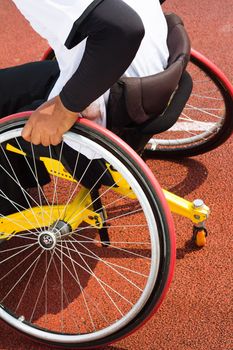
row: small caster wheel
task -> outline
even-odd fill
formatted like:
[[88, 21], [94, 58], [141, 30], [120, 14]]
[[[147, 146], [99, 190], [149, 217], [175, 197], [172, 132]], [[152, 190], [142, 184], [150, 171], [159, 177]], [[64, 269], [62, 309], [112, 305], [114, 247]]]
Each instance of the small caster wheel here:
[[206, 245], [206, 242], [207, 232], [205, 228], [200, 228], [194, 227], [193, 230], [193, 239], [197, 247], [202, 247]]

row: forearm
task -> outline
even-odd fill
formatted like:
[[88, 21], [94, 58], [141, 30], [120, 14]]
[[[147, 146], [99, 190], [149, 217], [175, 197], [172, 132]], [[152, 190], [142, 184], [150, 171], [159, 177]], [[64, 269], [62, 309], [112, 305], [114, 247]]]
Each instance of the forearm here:
[[77, 70], [72, 77], [66, 84], [60, 94], [61, 101], [67, 109], [78, 112], [83, 110], [113, 85], [116, 80], [123, 74], [132, 61], [137, 52], [144, 34], [144, 28], [140, 18], [134, 11], [121, 0], [105, 0], [98, 6], [93, 11], [82, 24], [80, 28], [83, 37], [87, 36], [87, 41], [85, 51], [81, 62]]

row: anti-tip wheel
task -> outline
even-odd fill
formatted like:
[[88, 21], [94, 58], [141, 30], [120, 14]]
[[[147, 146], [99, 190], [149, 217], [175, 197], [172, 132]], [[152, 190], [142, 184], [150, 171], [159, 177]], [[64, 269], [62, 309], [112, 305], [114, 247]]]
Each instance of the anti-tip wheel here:
[[206, 245], [207, 241], [206, 236], [207, 238], [207, 230], [203, 228], [198, 228], [194, 227], [193, 230], [193, 239], [195, 243], [196, 246], [198, 247], [202, 247]]

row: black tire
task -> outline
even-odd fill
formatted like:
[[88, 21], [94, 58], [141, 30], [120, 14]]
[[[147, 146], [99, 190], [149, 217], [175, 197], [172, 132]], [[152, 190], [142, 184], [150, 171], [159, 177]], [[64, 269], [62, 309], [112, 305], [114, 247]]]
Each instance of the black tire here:
[[177, 158], [194, 156], [208, 152], [216, 148], [222, 144], [232, 135], [233, 129], [233, 87], [221, 71], [205, 57], [193, 49], [187, 69], [193, 80], [193, 90], [191, 95], [183, 110], [181, 115], [175, 125], [169, 130], [158, 135], [154, 135], [145, 148], [144, 153], [145, 158]]
[[[0, 231], [7, 239], [0, 246], [0, 318], [14, 328], [35, 340], [47, 344], [67, 348], [83, 349], [105, 345], [125, 336], [139, 327], [159, 306], [164, 297], [172, 278], [175, 258], [175, 243], [173, 221], [160, 187], [145, 163], [125, 144], [111, 133], [85, 120], [75, 125], [71, 131], [64, 135], [64, 142], [58, 147], [35, 147], [24, 142], [19, 136], [25, 121], [23, 113], [17, 120], [13, 116], [0, 124], [1, 172], [3, 177], [10, 176], [19, 187], [28, 207], [24, 208], [25, 204], [18, 203], [13, 194], [1, 189], [1, 200], [8, 201], [18, 210], [10, 215], [1, 214]], [[23, 185], [14, 168], [16, 163], [11, 163], [9, 143], [28, 156], [19, 155], [25, 162], [24, 178], [26, 172], [36, 180], [36, 190], [34, 194], [26, 189], [26, 181]], [[51, 183], [42, 187], [42, 180], [37, 175], [37, 163], [41, 156], [61, 162], [69, 173], [55, 163], [51, 165]], [[97, 181], [92, 182], [90, 190], [85, 189], [79, 201], [71, 208], [70, 204], [83, 189], [80, 185], [84, 180], [87, 185], [90, 170], [93, 177], [100, 172]], [[127, 181], [128, 188], [121, 194], [113, 189], [119, 190], [119, 181], [114, 178], [117, 169]], [[89, 195], [98, 181], [100, 198], [105, 208], [101, 208], [100, 200], [96, 208], [89, 200], [97, 197], [96, 190], [94, 197]], [[102, 238], [99, 226], [100, 220], [98, 208], [107, 213], [103, 218], [104, 225], [109, 224], [107, 234]], [[85, 163], [80, 163], [88, 145], [88, 165], [81, 175], [80, 170]], [[106, 172], [106, 163], [111, 167], [111, 177]], [[87, 214], [82, 214], [86, 210], [93, 210], [95, 215]], [[101, 156], [101, 160], [93, 159], [95, 153]], [[7, 174], [4, 170], [5, 162], [9, 164]], [[104, 156], [105, 169], [101, 174]], [[71, 162], [67, 155], [72, 153]], [[80, 219], [78, 226], [73, 222]], [[71, 174], [74, 181], [70, 181]]]

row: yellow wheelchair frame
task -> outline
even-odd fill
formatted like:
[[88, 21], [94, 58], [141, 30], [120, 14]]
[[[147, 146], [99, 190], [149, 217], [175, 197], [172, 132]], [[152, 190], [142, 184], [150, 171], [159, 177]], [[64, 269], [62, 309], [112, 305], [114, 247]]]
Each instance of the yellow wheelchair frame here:
[[[64, 219], [69, 226], [74, 230], [83, 222], [97, 229], [103, 228], [103, 222], [107, 217], [106, 211], [104, 211], [104, 219], [102, 214], [95, 211], [93, 207], [92, 200], [88, 188], [82, 187], [77, 196], [73, 199], [71, 203], [67, 205], [55, 205], [51, 208], [50, 206], [36, 207], [31, 209], [27, 209], [1, 218], [0, 225], [0, 239], [9, 239], [23, 229], [31, 230], [40, 227], [51, 227], [52, 225], [63, 212], [65, 214]], [[198, 247], [204, 246], [206, 242], [207, 231], [205, 227], [205, 223], [209, 215], [210, 211], [209, 207], [205, 205], [201, 199], [197, 199], [191, 202], [180, 197], [166, 190], [162, 190], [172, 213], [178, 214], [191, 220], [193, 224], [193, 239]], [[39, 158], [44, 164], [49, 174], [55, 176], [74, 182], [77, 182], [69, 173], [65, 168], [60, 161], [44, 157]], [[127, 183], [118, 172], [106, 164], [107, 168], [118, 187], [112, 190], [134, 200], [135, 196]], [[6, 149], [19, 155], [26, 156], [26, 153], [16, 148], [8, 143]]]

